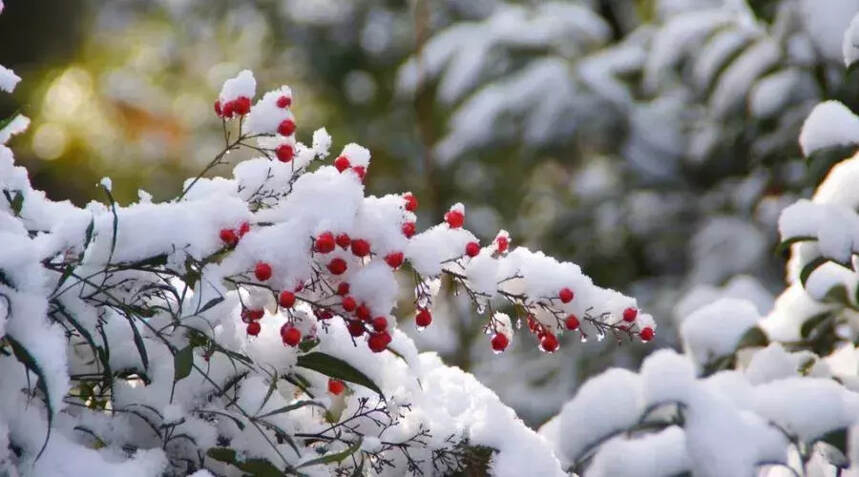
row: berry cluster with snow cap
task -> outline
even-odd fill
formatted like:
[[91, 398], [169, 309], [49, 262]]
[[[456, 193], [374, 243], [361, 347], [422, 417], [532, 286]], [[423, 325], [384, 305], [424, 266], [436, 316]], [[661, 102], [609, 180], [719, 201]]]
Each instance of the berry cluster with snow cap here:
[[[502, 231], [485, 247], [465, 228], [466, 209], [456, 203], [436, 225], [418, 234], [415, 226], [419, 199], [412, 193], [366, 196], [363, 183], [370, 166], [370, 151], [356, 144], [348, 144], [330, 164], [327, 159], [332, 140], [323, 128], [314, 133], [311, 146], [296, 141], [291, 90], [282, 86], [251, 105], [256, 87], [252, 73], [244, 71], [224, 84], [216, 109], [224, 125], [224, 147], [198, 176], [187, 180], [177, 199], [158, 203], [142, 192], [140, 202], [122, 206], [114, 201], [108, 179], [100, 182], [108, 204], [93, 202], [83, 209], [49, 200], [30, 185], [25, 169], [15, 166], [11, 149], [0, 147], [0, 367], [0, 441], [8, 428], [25, 464], [32, 465], [43, 452], [49, 469], [71, 448], [90, 456], [97, 474], [133, 474], [143, 466], [158, 475], [180, 475], [188, 469], [213, 469], [224, 476], [251, 463], [295, 475], [306, 467], [326, 465], [336, 475], [371, 467], [376, 472], [450, 473], [474, 457], [472, 446], [488, 446], [501, 475], [522, 475], [541, 461], [541, 475], [559, 475], [558, 465], [546, 447], [472, 377], [443, 366], [434, 356], [419, 356], [412, 341], [397, 329], [398, 269], [413, 270], [416, 283], [416, 323], [420, 329], [432, 324], [432, 303], [443, 277], [468, 293], [481, 313], [492, 310], [486, 326], [494, 351], [507, 349], [519, 318], [525, 317], [542, 350], [555, 351], [564, 328], [586, 336], [585, 325], [601, 335], [652, 337], [653, 319], [637, 310], [634, 300], [593, 285], [575, 266], [520, 247], [511, 249], [509, 233]], [[234, 165], [231, 178], [204, 176], [241, 147], [261, 155]], [[119, 449], [146, 449], [112, 467]], [[462, 390], [440, 397], [424, 392], [421, 381], [437, 389]], [[114, 442], [108, 457], [92, 450], [93, 442]], [[493, 428], [480, 427], [485, 408], [495, 416]], [[462, 415], [460, 401], [479, 411]], [[517, 436], [515, 441], [492, 440], [499, 434]], [[37, 393], [46, 406], [30, 405]], [[0, 445], [0, 472], [6, 456]]]
[[[443, 274], [467, 291], [479, 310], [510, 304], [526, 320], [541, 349], [552, 353], [560, 345], [556, 334], [572, 330], [585, 340], [589, 333], [580, 325], [589, 324], [600, 338], [611, 332], [618, 339], [636, 334], [644, 341], [652, 340], [655, 324], [651, 316], [639, 312], [633, 299], [595, 286], [577, 267], [522, 248], [511, 250], [509, 233], [501, 230], [489, 246], [481, 247], [476, 237], [464, 227], [467, 218], [464, 204], [456, 203], [444, 214], [443, 223], [418, 234], [415, 227], [418, 199], [411, 193], [364, 198], [363, 182], [370, 166], [370, 151], [356, 143], [347, 144], [333, 162], [333, 167], [323, 165], [310, 172], [308, 159], [291, 165], [282, 180], [271, 164], [274, 158], [286, 163], [280, 150], [285, 144], [274, 148], [274, 154], [236, 167], [236, 178], [245, 190], [267, 190], [267, 183], [280, 182], [288, 191], [257, 210], [253, 222], [266, 224], [249, 233], [247, 248], [229, 230], [220, 232], [225, 244], [233, 253], [221, 263], [227, 281], [238, 287], [264, 287], [274, 294], [291, 293], [324, 328], [337, 316], [356, 340], [363, 339], [374, 353], [384, 351], [391, 340], [390, 329], [396, 322], [392, 314], [397, 295], [397, 287], [393, 272], [408, 263], [418, 277], [416, 320], [420, 328], [430, 324], [432, 295], [419, 283]], [[256, 138], [265, 152], [271, 141], [293, 136], [293, 119], [287, 108], [293, 103], [290, 89], [283, 87], [267, 94], [254, 105], [243, 125], [244, 136]], [[492, 335], [491, 344], [494, 351], [504, 351], [512, 339], [512, 326], [504, 328], [491, 315], [485, 330]], [[297, 346], [302, 336], [296, 327], [294, 315], [287, 306], [288, 323], [280, 330], [285, 344]], [[226, 83], [223, 91], [238, 91], [243, 83], [247, 92], [253, 79], [244, 73]], [[252, 266], [268, 265], [271, 272], [248, 282], [241, 271]], [[289, 160], [293, 150], [313, 151], [302, 144], [290, 142]], [[266, 242], [282, 244], [291, 250], [263, 249]], [[260, 333], [257, 321], [248, 323], [248, 334]], [[222, 99], [231, 97], [222, 91]], [[282, 126], [289, 121], [288, 132]]]

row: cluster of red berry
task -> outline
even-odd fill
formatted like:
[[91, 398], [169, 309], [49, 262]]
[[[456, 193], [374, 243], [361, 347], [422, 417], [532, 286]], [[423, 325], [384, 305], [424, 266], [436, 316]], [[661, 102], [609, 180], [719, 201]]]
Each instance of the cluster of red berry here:
[[230, 119], [236, 116], [243, 116], [249, 114], [251, 107], [251, 99], [245, 96], [241, 96], [233, 100], [225, 102], [225, 104], [221, 104], [220, 100], [215, 100], [214, 107], [215, 113], [220, 117], [226, 119]]
[[[335, 293], [342, 297], [340, 305], [344, 313], [348, 331], [355, 338], [368, 334], [367, 344], [373, 352], [383, 352], [391, 341], [387, 316], [374, 316], [368, 305], [364, 303], [359, 304], [353, 296], [349, 295], [350, 287], [348, 282], [340, 282]], [[332, 253], [338, 246], [345, 250], [350, 250], [356, 257], [363, 258], [372, 254], [370, 241], [360, 238], [352, 238], [346, 233], [335, 234], [327, 230], [313, 239], [313, 251], [320, 254]], [[259, 322], [264, 315], [263, 309], [247, 309], [242, 312], [243, 321], [247, 324], [247, 334], [257, 336], [261, 330]], [[224, 229], [220, 231], [220, 237], [227, 247], [235, 247], [241, 237], [251, 229], [247, 223], [243, 223], [238, 229]], [[296, 346], [301, 342], [302, 336], [300, 330], [290, 323], [285, 323], [281, 329], [281, 336], [285, 345]], [[348, 268], [348, 264], [343, 258], [335, 257], [324, 266], [333, 275], [338, 276], [344, 274]], [[254, 276], [260, 283], [270, 279], [272, 275], [272, 266], [264, 262], [258, 262], [254, 269]], [[285, 290], [280, 293], [278, 302], [281, 307], [289, 309], [295, 305], [296, 295], [294, 291]], [[384, 257], [384, 261], [391, 267], [395, 269], [402, 265], [405, 255], [401, 252], [391, 252]], [[421, 327], [427, 327], [431, 321], [430, 310], [423, 309], [417, 314], [416, 323]], [[419, 203], [414, 195], [408, 193], [403, 196], [405, 209], [413, 212]], [[335, 316], [329, 309], [316, 309], [316, 317], [324, 321]]]
[[[375, 315], [370, 307], [349, 294], [350, 284], [342, 280], [337, 286], [336, 292], [327, 298], [340, 296], [339, 313], [343, 318], [349, 333], [355, 338], [367, 335], [367, 346], [374, 352], [384, 351], [392, 340], [389, 330], [389, 316]], [[312, 239], [312, 252], [323, 256], [333, 252], [337, 247], [347, 250], [360, 259], [374, 255], [373, 246], [367, 238], [351, 237], [345, 232], [324, 231]], [[527, 317], [529, 330], [536, 336], [542, 351], [555, 352], [560, 342], [551, 328], [540, 323], [532, 314]], [[248, 114], [251, 108], [251, 100], [243, 95], [223, 105], [216, 100], [215, 110], [219, 117], [227, 119]], [[362, 182], [367, 172], [366, 163], [358, 159], [350, 160], [351, 153], [345, 150], [332, 164], [341, 173], [354, 172]], [[260, 320], [265, 316], [263, 309], [246, 309], [241, 313], [249, 335], [256, 336], [261, 332]], [[234, 247], [250, 229], [249, 223], [242, 223], [237, 229], [221, 229], [220, 238], [227, 247]], [[283, 344], [295, 347], [302, 341], [302, 333], [290, 319], [280, 330]], [[459, 203], [445, 213], [444, 220], [451, 229], [463, 228], [465, 221], [464, 209]], [[342, 256], [335, 256], [322, 264], [332, 276], [339, 277], [347, 272], [349, 264]], [[431, 324], [432, 316], [428, 303], [419, 303], [415, 317], [416, 325], [421, 329]], [[510, 337], [493, 326], [492, 349], [502, 353], [509, 345]], [[296, 153], [291, 143], [282, 143], [272, 150], [279, 161], [290, 162]], [[278, 304], [285, 309], [291, 309], [296, 303], [296, 293], [302, 289], [300, 284], [294, 291], [283, 290], [278, 297]], [[272, 266], [260, 261], [254, 268], [254, 275], [259, 282], [265, 282], [272, 277]], [[496, 256], [506, 253], [510, 245], [508, 234], [502, 231], [494, 240]], [[394, 251], [381, 258], [394, 270], [404, 263], [404, 252]], [[295, 122], [288, 117], [277, 125], [277, 134], [290, 137], [295, 131]], [[472, 258], [479, 256], [482, 250], [479, 241], [470, 241], [464, 246], [463, 255]], [[405, 211], [414, 212], [418, 209], [418, 200], [411, 192], [402, 196]], [[318, 319], [326, 320], [335, 316], [332, 308], [313, 305], [309, 300]], [[576, 315], [568, 314], [561, 325], [571, 331], [579, 329], [580, 321]], [[570, 303], [575, 297], [572, 288], [564, 287], [556, 295], [562, 304]], [[407, 221], [400, 226], [404, 237], [411, 238], [416, 232], [415, 222]], [[623, 322], [628, 324], [635, 321], [638, 313], [634, 307], [623, 311]], [[278, 108], [289, 108], [293, 101], [285, 93], [278, 98], [276, 104]], [[654, 335], [652, 328], [646, 327], [638, 332], [642, 341], [649, 341]]]

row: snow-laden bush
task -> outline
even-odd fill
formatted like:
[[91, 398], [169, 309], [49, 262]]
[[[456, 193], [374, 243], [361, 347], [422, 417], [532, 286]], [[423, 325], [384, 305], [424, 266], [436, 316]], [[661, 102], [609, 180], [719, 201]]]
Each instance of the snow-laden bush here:
[[[419, 354], [411, 340], [397, 329], [396, 305], [406, 268], [414, 282], [416, 322], [422, 328], [431, 324], [433, 299], [444, 285], [468, 295], [480, 314], [486, 314], [487, 351], [504, 352], [523, 320], [542, 351], [555, 352], [560, 332], [651, 340], [656, 326], [651, 316], [639, 311], [634, 299], [595, 285], [576, 265], [514, 246], [505, 230], [483, 247], [465, 227], [465, 208], [457, 203], [444, 215], [444, 222], [418, 234], [414, 226], [418, 199], [410, 193], [365, 197], [362, 179], [370, 172], [370, 151], [349, 143], [333, 161], [328, 160], [332, 139], [323, 128], [313, 133], [311, 146], [296, 141], [291, 89], [283, 85], [253, 102], [257, 83], [249, 70], [224, 83], [214, 109], [223, 120], [223, 148], [197, 177], [188, 179], [177, 199], [156, 204], [143, 190], [137, 203], [122, 206], [113, 199], [110, 179], [100, 181], [107, 203], [92, 202], [84, 208], [49, 200], [31, 187], [25, 169], [15, 166], [12, 150], [0, 145], [0, 398], [0, 467], [7, 474], [180, 475], [195, 472], [223, 475], [442, 474], [468, 468], [500, 475], [557, 475], [561, 470], [548, 445], [468, 373], [444, 366], [434, 354]], [[235, 164], [231, 178], [203, 176], [241, 147], [255, 150], [259, 157]], [[11, 89], [18, 78], [3, 71], [3, 89]], [[0, 134], [20, 129], [21, 121], [12, 121]]]
[[[787, 288], [774, 302], [740, 281], [722, 290], [702, 290], [677, 305], [683, 354], [663, 349], [646, 358], [639, 373], [614, 369], [589, 381], [540, 432], [552, 442], [564, 468], [586, 476], [677, 475], [838, 475], [844, 469], [859, 473], [859, 352], [855, 343], [859, 334], [859, 300], [857, 296], [859, 240], [859, 197], [854, 189], [859, 176], [859, 154], [835, 165], [810, 200], [802, 199], [782, 211], [779, 221], [782, 249], [792, 251], [786, 274]], [[856, 146], [859, 129], [855, 116], [841, 103], [825, 102], [816, 107], [805, 123], [799, 141], [808, 154], [833, 147]]]

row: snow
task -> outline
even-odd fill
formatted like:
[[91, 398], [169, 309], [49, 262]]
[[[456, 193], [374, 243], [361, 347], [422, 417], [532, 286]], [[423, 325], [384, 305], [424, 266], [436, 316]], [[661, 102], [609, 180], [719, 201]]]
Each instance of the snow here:
[[690, 49], [694, 48], [711, 32], [724, 25], [728, 24], [734, 18], [729, 13], [716, 9], [705, 9], [705, 10], [679, 14], [670, 19], [657, 33], [654, 37], [644, 70], [645, 77], [644, 82], [645, 88], [649, 91], [657, 90], [662, 75], [682, 57]]
[[600, 448], [599, 452], [595, 455], [586, 475], [590, 476], [645, 477], [667, 477], [685, 473], [690, 470], [691, 464], [686, 449], [686, 437], [684, 431], [676, 426], [670, 426], [662, 431], [639, 438], [627, 439], [618, 438], [611, 440]]
[[805, 199], [801, 199], [783, 210], [779, 218], [779, 230], [782, 241], [815, 239], [822, 255], [844, 263], [849, 261], [855, 242], [859, 241], [859, 217], [849, 208], [836, 204], [819, 204]]
[[[225, 442], [243, 458], [265, 458], [278, 465], [293, 465], [319, 457], [318, 449], [299, 439], [297, 450], [276, 438], [281, 434], [332, 432], [331, 426], [369, 406], [393, 421], [382, 427], [378, 414], [357, 417], [336, 432], [345, 440], [327, 447], [330, 454], [361, 438], [365, 452], [382, 452], [396, 474], [410, 464], [394, 442], [406, 442], [421, 429], [427, 429], [426, 443], [407, 447], [425, 475], [435, 471], [433, 457], [460, 444], [490, 447], [493, 476], [565, 475], [547, 440], [527, 427], [497, 396], [468, 373], [444, 365], [436, 355], [419, 352], [414, 342], [397, 327], [401, 275], [384, 256], [402, 252], [431, 296], [420, 298], [427, 307], [439, 294], [441, 273], [456, 276], [460, 286], [486, 295], [464, 303], [477, 308], [511, 297], [551, 328], [550, 313], [592, 313], [596, 320], [616, 323], [626, 307], [639, 307], [633, 298], [595, 285], [577, 266], [522, 247], [500, 250], [498, 241], [510, 235], [504, 230], [474, 258], [465, 257], [465, 244], [478, 238], [467, 229], [442, 222], [408, 239], [402, 232], [403, 224], [417, 221], [400, 194], [367, 197], [357, 173], [323, 164], [310, 168], [311, 161], [326, 159], [333, 140], [323, 128], [314, 132], [312, 148], [277, 133], [277, 121], [293, 114], [275, 103], [291, 91], [283, 86], [262, 96], [243, 123], [264, 150], [283, 144], [294, 145], [296, 155], [289, 164], [259, 156], [237, 163], [229, 176], [185, 181], [183, 198], [159, 202], [141, 190], [137, 204], [92, 203], [81, 209], [68, 202], [53, 202], [31, 186], [25, 169], [15, 166], [12, 151], [0, 146], [0, 188], [21, 194], [21, 211], [13, 210], [12, 201], [0, 201], [0, 297], [0, 334], [21, 344], [39, 365], [49, 407], [21, 392], [38, 381], [11, 356], [0, 356], [0, 400], [0, 437], [21, 449], [14, 465], [33, 470], [33, 475], [57, 475], [60, 467], [69, 472], [141, 476], [182, 473], [208, 449]], [[329, 395], [327, 376], [299, 365], [299, 356], [308, 352], [285, 343], [280, 331], [286, 325], [296, 328], [314, 350], [341, 359], [373, 381], [382, 394], [354, 381], [340, 397]], [[357, 322], [335, 290], [348, 282], [350, 295], [375, 317], [386, 317], [391, 341], [387, 352], [370, 351], [381, 332], [352, 337], [345, 324]], [[252, 74], [246, 70], [224, 84], [221, 101], [256, 93]], [[80, 385], [79, 375], [100, 376], [111, 370], [104, 407]], [[372, 253], [360, 257], [342, 240], [332, 249], [322, 246], [321, 235], [368, 241]], [[341, 150], [353, 167], [369, 167], [371, 151], [353, 142]], [[511, 337], [518, 332], [507, 313], [494, 312], [492, 322], [498, 331]], [[652, 316], [641, 310], [629, 332], [656, 325]], [[207, 458], [201, 463], [211, 475], [230, 475], [225, 466]], [[285, 290], [296, 294], [296, 304], [279, 306], [275, 299]], [[557, 296], [564, 286], [575, 290], [575, 298], [565, 305]], [[48, 430], [48, 411], [53, 419], [50, 439], [42, 457], [36, 460]], [[315, 404], [283, 412], [272, 412], [308, 398]], [[276, 378], [300, 373], [302, 386]], [[333, 464], [312, 470], [321, 474], [338, 471]], [[254, 271], [262, 264], [270, 265], [271, 276]], [[259, 334], [242, 320], [258, 319]], [[465, 205], [456, 203], [449, 210], [465, 214]], [[344, 261], [345, 271], [332, 266], [334, 258]], [[109, 192], [112, 182], [105, 177], [99, 184]], [[438, 322], [452, 319], [436, 313]]]
[[819, 150], [834, 146], [844, 146], [859, 143], [859, 118], [839, 101], [829, 100], [816, 105], [803, 124], [799, 139], [800, 145], [805, 156], [809, 156]]
[[859, 57], [859, 14], [856, 14], [853, 18], [844, 34], [842, 42], [842, 53], [845, 66], [850, 67]]
[[15, 74], [12, 70], [0, 65], [0, 90], [11, 93], [15, 88], [21, 78]]
[[219, 97], [221, 104], [225, 104], [240, 97], [245, 97], [252, 99], [256, 93], [256, 81], [253, 74], [250, 70], [241, 70], [236, 76], [225, 81], [220, 92]]
[[0, 130], [0, 145], [5, 145], [13, 135], [22, 134], [28, 127], [31, 121], [27, 117], [19, 114]]
[[579, 390], [575, 398], [564, 405], [559, 415], [559, 422], [561, 441], [554, 443], [568, 462], [575, 462], [583, 458], [589, 449], [600, 441], [629, 427], [638, 421], [642, 410], [640, 395], [641, 380], [637, 374], [621, 369], [612, 369], [586, 382]]
[[847, 391], [835, 381], [825, 378], [810, 378], [792, 377], [757, 386], [755, 390], [755, 409], [761, 416], [778, 425], [788, 433], [796, 436], [804, 442], [809, 442], [824, 435], [828, 432], [848, 427], [854, 423], [859, 407], [859, 394]]
[[680, 326], [680, 332], [683, 338], [684, 346], [699, 368], [704, 366], [713, 360], [732, 353], [742, 336], [751, 328], [755, 326], [760, 316], [752, 303], [742, 300], [730, 298], [724, 298], [703, 307], [694, 312], [685, 319]]
[[842, 52], [843, 34], [850, 24], [852, 19], [859, 11], [859, 0], [830, 0], [826, 2], [825, 8], [820, 8], [821, 4], [816, 0], [799, 0], [799, 18], [804, 24], [812, 41], [820, 52], [829, 60], [835, 62], [843, 60]]
[[664, 349], [656, 352], [647, 357], [642, 364], [641, 369], [642, 384], [641, 389], [645, 407], [649, 407], [672, 402], [688, 402], [690, 390], [695, 379], [695, 370], [690, 359], [673, 351]]
[[[288, 118], [294, 121], [294, 116], [289, 108], [282, 108], [278, 106], [278, 100], [282, 97], [292, 98], [291, 89], [287, 86], [281, 86], [280, 88], [267, 92], [252, 107], [243, 125], [244, 131], [249, 134], [272, 134], [276, 132], [280, 123]], [[246, 76], [243, 71], [239, 76], [226, 82], [221, 94], [227, 101], [241, 96], [252, 98], [255, 92], [255, 84], [252, 74]], [[237, 83], [228, 85], [231, 81], [238, 81]]]
[[312, 138], [312, 149], [317, 157], [323, 158], [328, 156], [332, 142], [332, 138], [325, 128], [321, 128], [314, 131]]
[[781, 56], [781, 47], [773, 40], [761, 40], [743, 51], [725, 70], [719, 77], [711, 97], [709, 104], [717, 117], [722, 117], [734, 109], [743, 105], [745, 98], [741, 92], [749, 91], [756, 80], [770, 69], [778, 62]]

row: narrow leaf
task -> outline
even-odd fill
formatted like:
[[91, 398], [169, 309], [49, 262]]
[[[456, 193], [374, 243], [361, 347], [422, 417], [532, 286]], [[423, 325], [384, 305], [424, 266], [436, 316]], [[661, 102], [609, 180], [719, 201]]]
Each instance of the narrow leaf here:
[[739, 341], [736, 347], [737, 349], [751, 347], [764, 347], [768, 345], [769, 341], [767, 335], [758, 326], [754, 326], [745, 333]]
[[315, 465], [332, 463], [336, 462], [340, 462], [353, 454], [360, 448], [363, 439], [359, 439], [349, 447], [343, 451], [313, 459], [301, 464], [297, 468], [309, 467]]
[[4, 338], [11, 344], [13, 352], [17, 359], [29, 370], [35, 373], [38, 377], [37, 387], [44, 393], [47, 410], [47, 414], [48, 426], [44, 443], [37, 456], [37, 461], [46, 448], [50, 437], [53, 419], [55, 411], [52, 406], [46, 380], [43, 371], [35, 359], [25, 347], [12, 337], [8, 335]]
[[177, 352], [174, 357], [174, 382], [180, 381], [190, 374], [193, 364], [193, 346], [186, 346]]
[[379, 394], [384, 400], [384, 396], [381, 390], [373, 381], [360, 371], [356, 369], [350, 364], [343, 360], [321, 352], [315, 352], [298, 357], [297, 365], [304, 368], [314, 370], [332, 378], [343, 380], [364, 386]]

